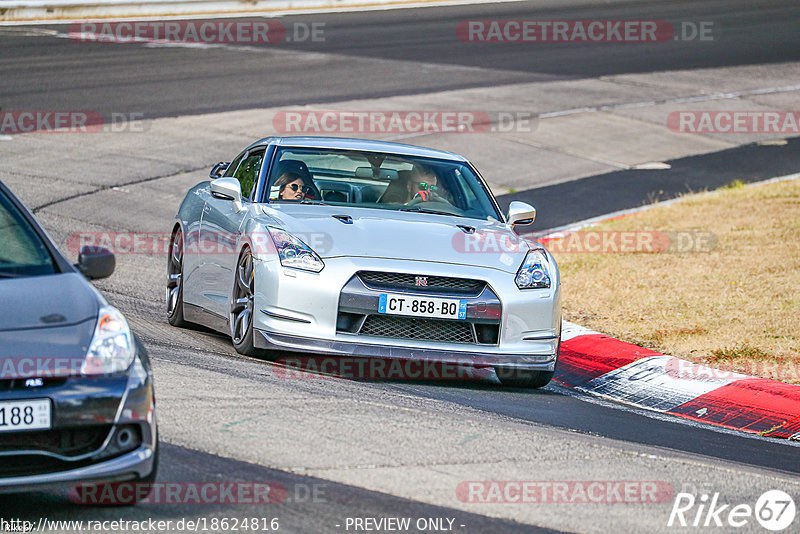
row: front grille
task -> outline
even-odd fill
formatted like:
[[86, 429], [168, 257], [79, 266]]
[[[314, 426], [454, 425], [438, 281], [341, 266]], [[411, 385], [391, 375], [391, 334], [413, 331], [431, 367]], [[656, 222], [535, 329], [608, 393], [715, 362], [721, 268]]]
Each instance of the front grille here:
[[447, 342], [452, 343], [476, 343], [471, 323], [467, 322], [410, 318], [379, 315], [370, 315], [366, 319], [359, 334], [403, 339], [412, 339]]
[[100, 448], [111, 430], [111, 425], [93, 425], [91, 426], [79, 427], [64, 429], [22, 432], [8, 432], [0, 433], [0, 452], [23, 450], [32, 450], [55, 453], [63, 456], [74, 457], [94, 451]]
[[[362, 271], [357, 274], [364, 284], [373, 289], [386, 290], [418, 291], [428, 293], [442, 293], [472, 295], [479, 295], [486, 285], [484, 281], [460, 278], [418, 275], [412, 274], [366, 271]], [[426, 278], [426, 286], [421, 286], [417, 284], [418, 277]]]

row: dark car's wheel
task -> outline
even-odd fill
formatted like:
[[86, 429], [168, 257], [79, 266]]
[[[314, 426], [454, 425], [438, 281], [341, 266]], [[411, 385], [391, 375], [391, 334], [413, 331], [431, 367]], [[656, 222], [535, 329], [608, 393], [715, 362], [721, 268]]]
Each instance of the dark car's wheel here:
[[234, 347], [241, 355], [256, 356], [260, 354], [253, 344], [253, 320], [255, 287], [253, 259], [250, 250], [245, 248], [242, 253], [237, 264], [234, 283], [230, 316], [231, 335]]
[[554, 371], [533, 371], [513, 369], [497, 367], [495, 371], [502, 385], [507, 387], [528, 388], [540, 388], [545, 386], [550, 382], [554, 375]]
[[167, 272], [166, 300], [168, 320], [171, 325], [179, 327], [188, 325], [184, 318], [182, 271], [182, 266], [184, 250], [184, 242], [182, 230], [179, 226], [173, 233], [170, 243]]

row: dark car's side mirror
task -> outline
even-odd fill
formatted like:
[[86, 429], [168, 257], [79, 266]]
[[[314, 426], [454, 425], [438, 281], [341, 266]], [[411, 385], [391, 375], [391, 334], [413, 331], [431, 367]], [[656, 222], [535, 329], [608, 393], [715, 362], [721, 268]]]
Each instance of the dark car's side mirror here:
[[85, 277], [91, 280], [106, 278], [110, 276], [114, 271], [115, 267], [115, 258], [113, 253], [106, 248], [94, 246], [83, 246], [80, 251], [77, 264], [75, 266]]
[[222, 177], [223, 173], [226, 171], [230, 164], [230, 162], [220, 162], [215, 164], [211, 170], [208, 176], [213, 180]]

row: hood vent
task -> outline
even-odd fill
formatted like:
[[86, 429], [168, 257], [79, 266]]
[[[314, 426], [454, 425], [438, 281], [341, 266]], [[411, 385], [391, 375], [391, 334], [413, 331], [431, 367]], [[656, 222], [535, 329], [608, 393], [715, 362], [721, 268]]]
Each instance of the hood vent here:
[[345, 224], [353, 224], [353, 221], [351, 216], [347, 215], [333, 215], [332, 217], [344, 223]]

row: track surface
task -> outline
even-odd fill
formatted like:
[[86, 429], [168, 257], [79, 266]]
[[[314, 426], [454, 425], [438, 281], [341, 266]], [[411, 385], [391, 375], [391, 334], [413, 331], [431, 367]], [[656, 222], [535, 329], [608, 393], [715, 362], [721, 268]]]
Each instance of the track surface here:
[[[784, 62], [800, 60], [800, 11], [792, 0], [736, 0], [641, 2], [587, 0], [565, 3], [552, 0], [545, 2], [473, 5], [459, 7], [294, 16], [281, 19], [288, 28], [294, 23], [325, 23], [325, 42], [256, 45], [250, 54], [235, 53], [231, 48], [208, 48], [199, 53], [190, 49], [72, 42], [66, 39], [20, 39], [6, 34], [31, 28], [0, 28], [0, 48], [5, 51], [0, 61], [0, 108], [10, 109], [90, 109], [104, 113], [144, 113], [146, 118], [347, 100], [534, 81], [584, 78], [618, 74]], [[455, 34], [459, 21], [476, 19], [601, 19], [667, 20], [673, 23], [711, 21], [715, 23], [715, 41], [706, 42], [567, 44], [462, 43]], [[51, 29], [65, 33], [68, 27], [55, 25]]]
[[118, 520], [141, 521], [145, 516], [156, 521], [172, 521], [175, 529], [179, 520], [205, 520], [204, 526], [210, 526], [212, 518], [266, 518], [268, 525], [272, 518], [279, 518], [280, 532], [322, 532], [341, 531], [344, 517], [423, 517], [452, 519], [459, 532], [480, 534], [488, 531], [500, 533], [539, 533], [556, 532], [551, 530], [425, 504], [311, 477], [306, 477], [220, 457], [164, 443], [161, 460], [165, 465], [159, 479], [172, 482], [215, 483], [266, 481], [286, 488], [286, 502], [270, 505], [231, 505], [176, 506], [172, 504], [144, 504], [137, 507], [76, 507], [71, 500], [63, 495], [51, 493], [34, 493], [3, 496], [4, 510], [13, 510], [14, 517], [37, 524], [43, 516], [51, 521], [67, 518], [74, 521], [114, 521]]
[[[436, 473], [450, 465], [475, 463], [485, 479], [497, 457], [496, 477], [503, 477], [507, 452], [517, 478], [596, 479], [674, 473], [673, 485], [709, 479], [716, 488], [755, 498], [763, 484], [780, 486], [800, 474], [796, 446], [696, 426], [577, 397], [553, 386], [541, 391], [502, 390], [492, 384], [277, 380], [270, 364], [237, 356], [225, 338], [201, 332], [176, 330], [166, 326], [160, 302], [163, 258], [125, 258], [117, 276], [98, 285], [131, 319], [155, 360], [164, 441], [161, 480], [248, 480], [281, 480], [287, 485], [328, 484], [326, 502], [294, 502], [275, 509], [288, 532], [341, 531], [336, 525], [349, 516], [457, 516], [468, 532], [520, 532], [529, 527], [478, 514], [495, 515], [568, 530], [596, 531], [590, 512], [579, 510], [573, 523], [553, 519], [548, 511], [481, 509], [475, 514], [425, 503], [441, 499], [414, 467]], [[283, 21], [326, 22], [326, 43], [288, 43], [242, 51], [231, 48], [196, 49], [74, 43], [54, 35], [65, 27], [0, 28], [0, 105], [4, 109], [93, 109], [104, 113], [137, 112], [148, 118], [192, 115], [228, 110], [337, 101], [524, 82], [670, 70], [800, 61], [800, 13], [794, 1], [734, 1], [693, 2], [540, 2], [288, 17]], [[650, 201], [655, 190], [667, 197], [692, 189], [718, 186], [740, 176], [745, 163], [751, 164], [750, 180], [799, 170], [796, 139], [788, 147], [777, 155], [764, 148], [745, 147], [727, 152], [672, 161], [673, 171], [645, 175], [633, 171], [605, 174], [518, 194], [514, 198], [535, 199], [538, 206], [568, 206], [557, 213], [540, 207], [539, 225], [556, 226]], [[720, 39], [710, 43], [667, 43], [663, 45], [538, 45], [463, 44], [454, 37], [457, 21], [480, 18], [713, 20], [720, 26]], [[195, 172], [171, 182], [118, 179], [100, 161], [85, 161], [87, 173], [105, 186], [129, 183], [130, 196], [121, 201], [105, 190], [69, 199], [87, 185], [77, 179], [74, 190], [46, 196], [14, 175], [12, 184], [57, 236], [87, 228], [121, 230], [142, 228], [142, 218], [152, 218], [145, 229], [166, 228], [183, 191], [205, 173]], [[156, 506], [126, 510], [75, 510], [59, 495], [28, 494], [3, 499], [21, 518], [160, 517], [254, 515], [245, 507]], [[665, 509], [658, 509], [658, 524], [649, 525], [646, 513], [616, 510], [604, 520], [616, 523], [618, 531], [658, 530]], [[263, 405], [279, 414], [235, 435], [224, 433]], [[451, 444], [442, 431], [453, 420], [477, 431]], [[390, 489], [381, 484], [392, 464], [411, 470]], [[492, 442], [491, 433], [512, 426], [520, 442]], [[419, 432], [426, 447], [418, 451], [404, 439]], [[398, 450], [379, 450], [390, 445], [379, 440], [382, 432], [398, 443]], [[355, 413], [376, 411], [374, 428]], [[30, 175], [48, 175], [32, 156]], [[0, 148], [16, 158], [15, 140]], [[403, 412], [412, 412], [420, 427], [410, 426]]]

